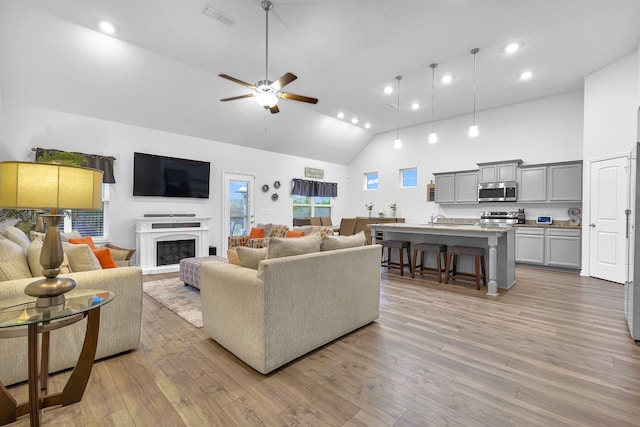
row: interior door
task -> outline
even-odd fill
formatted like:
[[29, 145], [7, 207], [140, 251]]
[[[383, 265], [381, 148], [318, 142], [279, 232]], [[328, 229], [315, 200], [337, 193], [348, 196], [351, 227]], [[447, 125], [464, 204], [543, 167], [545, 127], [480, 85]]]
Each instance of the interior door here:
[[255, 188], [256, 176], [253, 174], [249, 174], [230, 172], [224, 172], [224, 177], [223, 182], [224, 188], [222, 233], [222, 256], [225, 256], [228, 245], [228, 237], [234, 235], [247, 235], [254, 224], [255, 214]]
[[626, 280], [627, 268], [627, 218], [626, 211], [629, 205], [629, 160], [627, 156], [617, 158], [595, 161], [590, 164], [590, 213], [589, 236], [590, 242], [589, 249], [590, 253], [589, 272], [591, 276], [623, 284]]

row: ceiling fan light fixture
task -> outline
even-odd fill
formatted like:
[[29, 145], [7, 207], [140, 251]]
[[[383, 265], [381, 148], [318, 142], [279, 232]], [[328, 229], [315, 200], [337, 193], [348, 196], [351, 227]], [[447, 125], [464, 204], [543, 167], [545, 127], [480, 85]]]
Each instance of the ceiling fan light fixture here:
[[259, 105], [265, 109], [269, 109], [275, 106], [278, 101], [278, 97], [274, 94], [270, 92], [259, 92], [256, 96], [256, 101]]

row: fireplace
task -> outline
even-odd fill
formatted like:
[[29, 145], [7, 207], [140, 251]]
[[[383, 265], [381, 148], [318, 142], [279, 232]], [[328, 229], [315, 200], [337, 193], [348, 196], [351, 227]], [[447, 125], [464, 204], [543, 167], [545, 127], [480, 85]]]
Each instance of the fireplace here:
[[195, 257], [196, 254], [195, 249], [195, 239], [188, 239], [186, 240], [160, 241], [156, 243], [156, 265], [159, 266], [165, 265], [178, 264], [180, 260], [184, 258]]
[[193, 215], [151, 215], [136, 219], [136, 252], [138, 263], [144, 274], [153, 274], [179, 271], [179, 261], [184, 258], [191, 257], [203, 257], [208, 256], [209, 240], [209, 217], [197, 217]]

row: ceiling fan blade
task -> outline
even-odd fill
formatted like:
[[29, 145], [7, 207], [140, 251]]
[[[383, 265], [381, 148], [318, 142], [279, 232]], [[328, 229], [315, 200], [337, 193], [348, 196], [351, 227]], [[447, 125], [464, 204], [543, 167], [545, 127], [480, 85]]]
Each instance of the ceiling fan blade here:
[[289, 93], [285, 92], [279, 92], [278, 95], [279, 97], [292, 100], [315, 104], [318, 102], [318, 99]]
[[281, 89], [288, 84], [297, 79], [297, 76], [291, 73], [286, 73], [281, 77], [277, 80], [272, 83], [270, 86], [276, 90], [280, 90]]
[[249, 94], [238, 96], [227, 98], [222, 99], [219, 101], [228, 101], [240, 99], [248, 98], [256, 96], [253, 92], [252, 94]]
[[255, 90], [256, 88], [257, 87], [253, 85], [235, 78], [227, 75], [225, 74], [219, 74], [219, 77], [221, 77], [236, 83], [244, 86], [250, 89]]
[[279, 111], [279, 109], [277, 105], [275, 105], [269, 109], [272, 114], [278, 113]]

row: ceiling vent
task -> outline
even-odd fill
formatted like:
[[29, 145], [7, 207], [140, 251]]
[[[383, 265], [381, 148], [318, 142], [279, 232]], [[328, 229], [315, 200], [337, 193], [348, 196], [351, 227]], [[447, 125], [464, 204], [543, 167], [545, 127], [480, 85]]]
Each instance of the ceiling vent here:
[[235, 19], [230, 16], [222, 11], [216, 8], [211, 5], [207, 4], [202, 11], [203, 14], [226, 25], [230, 26], [235, 23]]

